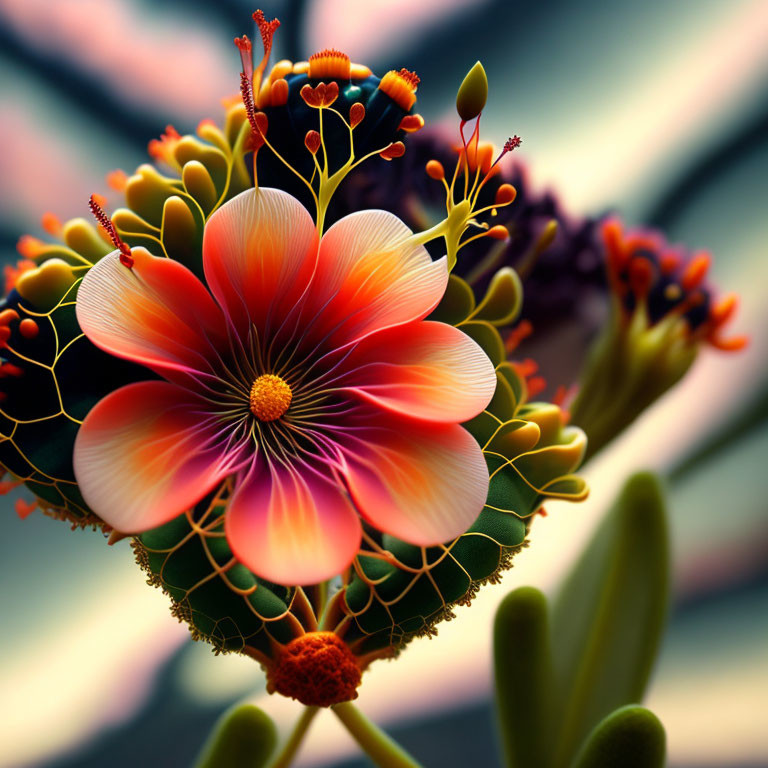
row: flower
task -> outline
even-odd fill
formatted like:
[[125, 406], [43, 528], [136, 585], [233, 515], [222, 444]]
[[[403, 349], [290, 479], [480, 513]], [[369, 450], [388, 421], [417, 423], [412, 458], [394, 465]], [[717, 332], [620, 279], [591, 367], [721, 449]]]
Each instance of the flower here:
[[165, 379], [133, 383], [107, 395], [89, 413], [76, 437], [74, 470], [86, 503], [116, 530], [135, 534], [169, 522], [226, 481], [233, 485], [225, 522], [227, 540], [236, 557], [260, 577], [282, 584], [312, 584], [336, 575], [349, 565], [360, 545], [363, 521], [415, 545], [432, 546], [462, 534], [481, 512], [488, 491], [488, 472], [480, 447], [461, 424], [484, 410], [497, 386], [493, 365], [475, 342], [451, 325], [424, 320], [441, 299], [448, 280], [445, 258], [434, 262], [397, 216], [381, 211], [362, 211], [341, 219], [320, 238], [307, 210], [286, 192], [263, 188], [246, 191], [219, 208], [205, 224], [202, 267], [213, 297], [193, 273], [175, 260], [153, 256], [141, 247], [132, 249], [133, 266], [123, 265], [116, 250], [89, 270], [78, 290], [76, 313], [82, 330], [95, 345], [115, 355], [145, 365]]

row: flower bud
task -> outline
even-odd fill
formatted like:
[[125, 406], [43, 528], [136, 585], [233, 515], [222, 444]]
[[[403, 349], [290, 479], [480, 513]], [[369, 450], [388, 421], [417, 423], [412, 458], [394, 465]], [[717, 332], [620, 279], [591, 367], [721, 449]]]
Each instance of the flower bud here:
[[485, 71], [479, 60], [470, 70], [465, 77], [458, 91], [456, 103], [457, 111], [461, 119], [466, 122], [479, 116], [486, 103], [488, 92], [488, 83]]

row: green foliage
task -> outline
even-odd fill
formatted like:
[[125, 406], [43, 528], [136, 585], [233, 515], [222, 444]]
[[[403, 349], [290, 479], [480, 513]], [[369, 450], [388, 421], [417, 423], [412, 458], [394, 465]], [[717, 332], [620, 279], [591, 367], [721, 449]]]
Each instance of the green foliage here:
[[214, 727], [194, 768], [261, 768], [266, 765], [277, 744], [277, 734], [275, 726], [269, 716], [256, 706], [247, 704], [234, 707], [223, 714]]
[[[632, 476], [563, 586], [551, 612], [547, 613], [544, 595], [528, 587], [511, 593], [502, 603], [497, 614], [495, 632], [496, 694], [499, 720], [508, 765], [514, 768], [566, 768], [589, 736], [581, 760], [592, 760], [594, 755], [618, 752], [635, 738], [644, 744], [641, 725], [653, 717], [648, 712], [640, 725], [628, 715], [613, 720], [611, 713], [623, 706], [642, 700], [659, 646], [667, 611], [669, 580], [668, 532], [661, 489], [654, 475], [643, 473]], [[660, 741], [648, 736], [649, 761]], [[591, 730], [604, 720], [603, 724], [589, 737]], [[638, 762], [637, 766], [658, 764], [653, 762]], [[583, 766], [603, 763], [584, 761]]]
[[665, 763], [666, 737], [663, 725], [653, 713], [643, 707], [630, 705], [616, 710], [600, 722], [588, 737], [573, 764], [574, 768], [663, 768]]

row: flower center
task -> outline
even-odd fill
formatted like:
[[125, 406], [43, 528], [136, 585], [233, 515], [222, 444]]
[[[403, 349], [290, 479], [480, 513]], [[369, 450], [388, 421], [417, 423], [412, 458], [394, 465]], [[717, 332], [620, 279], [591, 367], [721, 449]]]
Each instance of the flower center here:
[[281, 377], [271, 374], [265, 374], [258, 377], [254, 382], [251, 389], [249, 398], [250, 410], [260, 421], [273, 421], [283, 416], [290, 406], [292, 399], [292, 391], [290, 387]]

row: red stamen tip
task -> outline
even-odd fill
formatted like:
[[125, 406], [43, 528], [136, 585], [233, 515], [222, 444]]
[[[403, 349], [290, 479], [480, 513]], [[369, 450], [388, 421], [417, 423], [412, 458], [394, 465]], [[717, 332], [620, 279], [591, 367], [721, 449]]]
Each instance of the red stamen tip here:
[[128, 268], [132, 268], [134, 264], [130, 248], [119, 236], [113, 223], [99, 204], [95, 195], [91, 195], [89, 202], [89, 207], [92, 213], [99, 223], [107, 233], [114, 246], [119, 252], [119, 258], [121, 263]]
[[264, 47], [265, 55], [271, 51], [273, 37], [281, 22], [276, 18], [270, 21], [267, 21], [262, 10], [259, 9], [254, 12], [252, 16], [259, 29]]
[[519, 136], [515, 135], [507, 140], [504, 145], [504, 152], [506, 153], [512, 151], [520, 146], [522, 142], [522, 140]]

